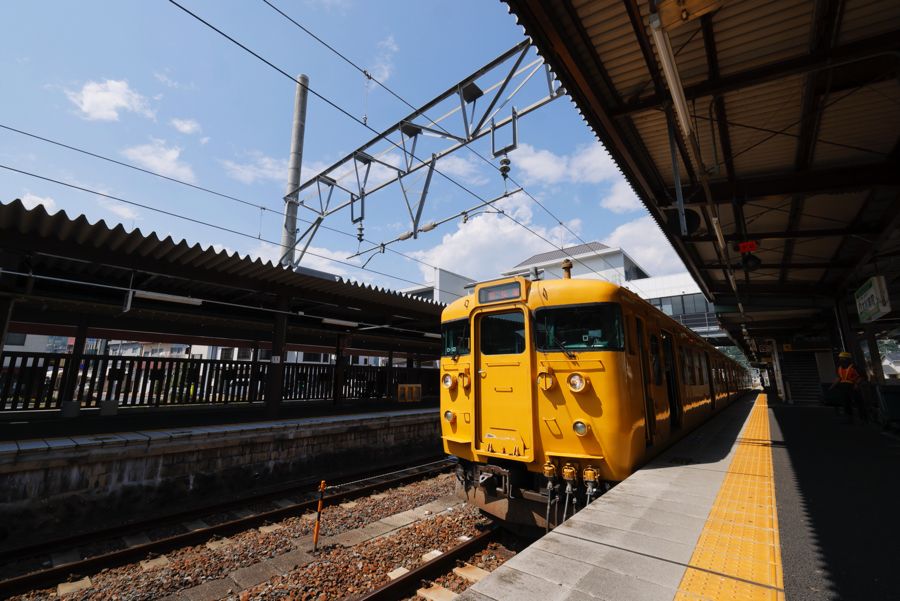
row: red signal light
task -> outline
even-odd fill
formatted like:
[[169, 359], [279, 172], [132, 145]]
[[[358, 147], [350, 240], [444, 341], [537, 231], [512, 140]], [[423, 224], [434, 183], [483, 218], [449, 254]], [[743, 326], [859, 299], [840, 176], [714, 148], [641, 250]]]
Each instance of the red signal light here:
[[749, 253], [757, 250], [759, 244], [755, 241], [745, 241], [738, 243], [738, 249], [741, 254]]

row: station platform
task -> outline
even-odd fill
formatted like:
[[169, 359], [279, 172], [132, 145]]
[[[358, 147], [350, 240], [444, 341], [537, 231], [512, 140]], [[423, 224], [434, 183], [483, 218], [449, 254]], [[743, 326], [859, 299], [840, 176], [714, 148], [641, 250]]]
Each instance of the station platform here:
[[874, 426], [846, 423], [829, 408], [816, 405], [769, 405], [765, 394], [753, 394], [728, 408], [645, 467], [510, 560], [459, 598], [467, 601], [534, 600], [745, 600], [900, 599], [900, 586], [892, 574], [900, 549], [900, 524], [896, 503], [900, 489], [900, 441], [881, 434]]
[[[354, 476], [364, 471], [391, 469], [400, 463], [427, 460], [440, 456], [439, 413], [435, 408], [411, 408], [398, 410], [212, 425], [128, 430], [105, 433], [8, 440], [0, 443], [0, 551], [19, 546], [24, 539], [35, 543], [59, 538], [61, 532], [88, 532], [130, 521], [134, 515], [157, 517], [208, 505], [213, 498], [219, 501], [243, 498], [292, 485], [313, 485], [320, 480]], [[40, 510], [35, 510], [34, 499], [40, 499]]]

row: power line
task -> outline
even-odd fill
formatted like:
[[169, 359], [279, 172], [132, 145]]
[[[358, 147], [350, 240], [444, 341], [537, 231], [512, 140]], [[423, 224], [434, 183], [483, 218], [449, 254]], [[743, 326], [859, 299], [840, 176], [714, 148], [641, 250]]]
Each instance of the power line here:
[[[284, 76], [296, 84], [303, 85], [293, 76], [267, 59], [174, 0], [168, 1], [184, 12]], [[307, 91], [344, 115], [377, 135], [380, 133], [365, 122], [331, 100], [306, 85]], [[600, 278], [605, 279], [602, 275], [584, 262], [568, 253], [562, 246], [557, 246], [545, 237], [504, 212], [502, 214], [537, 237], [548, 243], [552, 247], [564, 253], [571, 259], [581, 264]], [[485, 201], [476, 193], [435, 167], [434, 171], [448, 181], [486, 205]], [[407, 152], [403, 147], [392, 140], [385, 138], [386, 141], [401, 151]], [[411, 157], [423, 163], [423, 161], [410, 152]], [[535, 198], [526, 192], [528, 196], [537, 202]]]
[[[98, 196], [158, 213], [239, 236], [268, 243], [280, 247], [285, 247], [280, 242], [276, 242], [244, 232], [163, 209], [105, 193], [82, 186], [12, 167], [1, 163], [0, 168], [13, 172]], [[359, 269], [396, 280], [423, 287], [430, 287], [428, 284], [353, 264], [349, 262], [318, 254], [311, 251], [306, 251], [309, 255], [355, 269]], [[435, 288], [435, 289], [457, 297], [463, 296], [456, 293]]]
[[[309, 29], [283, 11], [269, 0], [260, 0], [340, 58], [349, 65], [365, 76], [398, 100], [414, 111], [419, 110], [403, 97], [378, 79], [371, 75], [369, 71], [359, 65], [317, 35]], [[507, 174], [506, 178], [553, 219], [557, 223], [584, 245], [588, 245], [588, 243], [527, 190], [524, 186], [515, 180], [512, 176]], [[489, 159], [469, 145], [465, 145], [466, 149], [500, 173], [500, 169]], [[423, 113], [421, 114], [435, 127], [448, 134], [450, 133], [446, 128]], [[614, 269], [614, 265], [602, 257], [597, 257]], [[595, 274], [604, 279], [600, 274], [593, 270]]]
[[[278, 210], [244, 199], [208, 188], [200, 186], [144, 168], [81, 148], [19, 129], [0, 123], [0, 128], [31, 138], [121, 166], [188, 187], [251, 207], [264, 211], [281, 214]], [[393, 249], [385, 248], [393, 253], [431, 268], [438, 269], [437, 267], [422, 260]], [[321, 228], [358, 240], [358, 235], [322, 224]], [[311, 225], [315, 223], [298, 216], [298, 220]], [[376, 244], [364, 238], [363, 241]]]

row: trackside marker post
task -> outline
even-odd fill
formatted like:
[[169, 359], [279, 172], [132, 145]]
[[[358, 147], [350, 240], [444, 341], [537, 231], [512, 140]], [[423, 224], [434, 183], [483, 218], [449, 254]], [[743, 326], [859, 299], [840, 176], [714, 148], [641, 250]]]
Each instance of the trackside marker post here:
[[320, 523], [323, 506], [324, 494], [326, 487], [326, 482], [322, 480], [319, 486], [319, 494], [317, 510], [316, 521], [314, 526], [313, 541], [314, 546], [313, 550], [316, 551], [317, 549], [320, 527]]

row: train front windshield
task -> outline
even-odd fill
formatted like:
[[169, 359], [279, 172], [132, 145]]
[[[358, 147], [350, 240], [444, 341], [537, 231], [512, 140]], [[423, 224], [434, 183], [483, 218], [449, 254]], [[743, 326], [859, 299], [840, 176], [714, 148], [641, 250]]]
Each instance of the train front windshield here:
[[442, 356], [448, 356], [452, 357], [462, 355], [467, 355], [470, 351], [470, 328], [468, 319], [462, 319], [458, 320], [446, 322], [441, 325], [442, 343]]
[[593, 304], [575, 305], [560, 307], [542, 308], [535, 311], [535, 334], [537, 350], [544, 352], [563, 351], [568, 352], [610, 350], [624, 350], [624, 338], [621, 309], [617, 303], [595, 303]]

